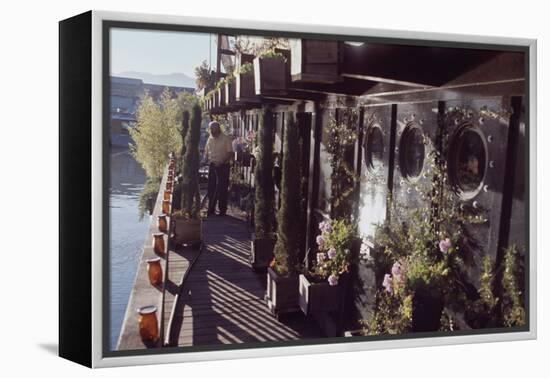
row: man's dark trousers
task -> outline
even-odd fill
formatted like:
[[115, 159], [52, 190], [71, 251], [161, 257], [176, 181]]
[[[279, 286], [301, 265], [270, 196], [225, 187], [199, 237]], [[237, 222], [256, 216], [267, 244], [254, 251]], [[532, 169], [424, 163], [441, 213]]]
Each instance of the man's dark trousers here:
[[209, 170], [208, 193], [209, 204], [208, 205], [208, 214], [215, 214], [216, 203], [221, 214], [225, 214], [227, 210], [228, 191], [230, 168], [230, 164], [228, 163], [216, 166], [214, 163], [210, 163]]

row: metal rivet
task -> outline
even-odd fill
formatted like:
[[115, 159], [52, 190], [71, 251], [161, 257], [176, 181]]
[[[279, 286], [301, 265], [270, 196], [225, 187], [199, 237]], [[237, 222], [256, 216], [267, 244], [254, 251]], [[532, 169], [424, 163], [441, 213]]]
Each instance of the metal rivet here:
[[496, 167], [495, 166], [494, 160], [493, 162], [492, 159], [489, 163], [489, 167], [492, 168]]
[[406, 191], [409, 195], [410, 194], [412, 190], [411, 190], [410, 186], [409, 189], [408, 187]]
[[477, 210], [478, 206], [479, 206], [477, 201], [474, 201], [472, 204], [473, 208], [476, 208]]
[[414, 113], [411, 115], [411, 119], [414, 120], [416, 118], [416, 114]]
[[483, 188], [484, 192], [488, 192], [488, 185], [484, 185]]
[[404, 179], [403, 181], [402, 179], [400, 182], [400, 185], [404, 185], [405, 183]]
[[395, 149], [396, 152], [399, 152], [399, 148], [397, 146]]
[[458, 125], [460, 121], [458, 120], [460, 119], [455, 119], [454, 121], [455, 125]]
[[485, 121], [483, 117], [480, 117], [479, 120], [478, 119], [480, 125], [483, 125]]
[[493, 142], [493, 136], [492, 135], [488, 135], [487, 140], [489, 143]]

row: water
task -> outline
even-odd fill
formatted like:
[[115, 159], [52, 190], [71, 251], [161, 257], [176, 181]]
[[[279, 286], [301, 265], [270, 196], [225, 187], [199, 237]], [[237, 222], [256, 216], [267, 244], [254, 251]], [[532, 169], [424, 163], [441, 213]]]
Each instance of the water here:
[[113, 148], [110, 155], [111, 165], [110, 210], [110, 278], [111, 282], [110, 293], [110, 304], [111, 308], [110, 315], [111, 326], [110, 333], [110, 343], [111, 351], [115, 349], [131, 292], [150, 220], [148, 214], [140, 222], [138, 206], [140, 193], [146, 180], [145, 173], [127, 150]]

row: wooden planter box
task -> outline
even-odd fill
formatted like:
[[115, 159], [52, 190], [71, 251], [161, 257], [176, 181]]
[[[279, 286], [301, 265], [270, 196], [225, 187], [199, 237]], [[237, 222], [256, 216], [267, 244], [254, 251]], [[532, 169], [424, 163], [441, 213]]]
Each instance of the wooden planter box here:
[[232, 106], [237, 104], [236, 93], [236, 84], [235, 80], [233, 81], [225, 84], [225, 104], [229, 106]]
[[335, 286], [331, 286], [326, 282], [316, 283], [310, 282], [305, 275], [301, 274], [299, 277], [299, 302], [300, 308], [305, 315], [315, 314], [336, 311], [340, 305], [340, 288], [341, 282]]
[[244, 74], [238, 74], [236, 77], [236, 100], [240, 102], [260, 102], [259, 98], [256, 94], [255, 89], [255, 83], [254, 68], [253, 70]]
[[253, 60], [255, 92], [258, 95], [271, 95], [284, 94], [287, 92], [289, 77], [288, 63], [284, 59], [279, 57], [275, 58], [264, 58], [258, 57]]
[[252, 236], [251, 247], [251, 251], [249, 259], [252, 269], [264, 269], [268, 267], [274, 256], [273, 251], [276, 242], [276, 238], [256, 238], [256, 236], [253, 232]]
[[250, 167], [252, 158], [252, 154], [248, 152], [244, 151], [234, 151], [235, 161], [240, 163], [243, 167]]
[[297, 39], [291, 42], [291, 80], [299, 82], [325, 83], [327, 84], [339, 82], [343, 80], [340, 74], [340, 70], [343, 53], [343, 47], [342, 42], [334, 41], [311, 40], [303, 39]]
[[174, 243], [178, 245], [196, 245], [202, 243], [202, 219], [191, 219], [175, 218], [175, 226], [173, 238]]
[[226, 105], [225, 100], [225, 86], [223, 86], [216, 91], [216, 92], [218, 99], [218, 107], [221, 107]]
[[267, 305], [271, 312], [277, 316], [281, 314], [296, 312], [300, 310], [298, 301], [299, 297], [298, 286], [298, 276], [283, 277], [278, 275], [270, 266], [267, 270], [267, 282], [266, 297], [265, 297]]
[[212, 99], [212, 105], [211, 110], [214, 110], [219, 107], [219, 100], [218, 91], [215, 91], [212, 96], [211, 101]]

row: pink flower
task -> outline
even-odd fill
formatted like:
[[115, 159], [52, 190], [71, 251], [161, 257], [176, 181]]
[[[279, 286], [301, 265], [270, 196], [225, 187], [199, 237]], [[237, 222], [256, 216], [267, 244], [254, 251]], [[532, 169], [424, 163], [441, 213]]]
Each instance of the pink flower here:
[[333, 274], [328, 277], [328, 282], [330, 286], [334, 286], [338, 285], [338, 276], [337, 276]]
[[391, 274], [394, 276], [403, 274], [402, 273], [401, 269], [401, 265], [400, 263], [396, 261], [393, 265], [391, 269]]
[[324, 262], [326, 258], [326, 257], [325, 253], [321, 252], [319, 254], [318, 252], [316, 256], [317, 258], [317, 262], [320, 263]]
[[326, 220], [328, 221], [324, 221], [319, 224], [319, 229], [320, 229], [322, 233], [329, 233], [332, 231], [332, 227], [330, 223], [330, 221]]
[[450, 249], [452, 245], [450, 239], [448, 238], [445, 239], [440, 241], [439, 244], [439, 248], [441, 252], [445, 253]]
[[384, 279], [382, 285], [386, 290], [387, 292], [392, 293], [393, 293], [393, 280], [390, 274], [385, 274]]
[[325, 241], [323, 237], [324, 236], [318, 235], [316, 238], [316, 242], [318, 245], [318, 246], [322, 247], [324, 245]]
[[327, 253], [329, 259], [333, 259], [335, 258], [337, 253], [335, 248], [330, 248]]

